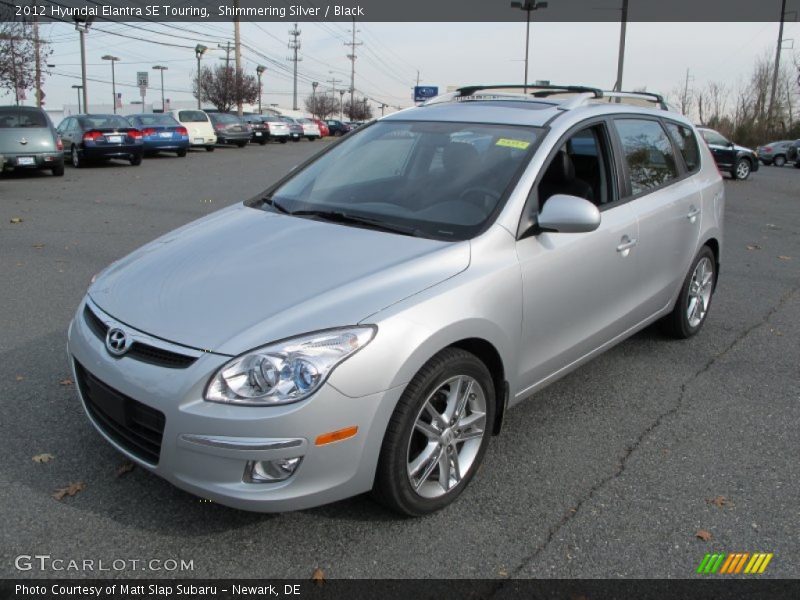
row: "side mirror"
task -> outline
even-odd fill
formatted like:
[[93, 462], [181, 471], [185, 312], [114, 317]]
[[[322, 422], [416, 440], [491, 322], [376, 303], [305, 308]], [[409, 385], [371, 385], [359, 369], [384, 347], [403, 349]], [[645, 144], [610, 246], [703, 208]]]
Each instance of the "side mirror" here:
[[596, 205], [580, 197], [562, 194], [556, 194], [546, 201], [538, 217], [538, 226], [540, 230], [545, 231], [563, 233], [584, 233], [594, 231], [599, 227], [601, 220], [601, 215]]

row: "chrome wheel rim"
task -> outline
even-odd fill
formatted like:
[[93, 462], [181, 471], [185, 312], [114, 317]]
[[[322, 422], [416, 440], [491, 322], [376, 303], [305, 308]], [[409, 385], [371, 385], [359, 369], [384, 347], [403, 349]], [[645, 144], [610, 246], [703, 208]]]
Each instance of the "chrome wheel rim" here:
[[689, 288], [686, 313], [689, 325], [693, 328], [697, 327], [703, 320], [707, 313], [712, 293], [713, 281], [713, 266], [711, 260], [707, 257], [703, 257], [696, 266], [691, 279]]
[[458, 485], [474, 466], [486, 431], [486, 395], [480, 384], [471, 376], [459, 375], [446, 380], [426, 399], [416, 418], [407, 449], [407, 475], [412, 488], [419, 496], [427, 498], [441, 497]]
[[743, 178], [747, 177], [750, 171], [749, 164], [743, 160], [738, 164], [737, 169], [737, 175], [739, 178]]
[[73, 166], [77, 167], [79, 163], [79, 159], [77, 149], [73, 146], [71, 155], [72, 161]]

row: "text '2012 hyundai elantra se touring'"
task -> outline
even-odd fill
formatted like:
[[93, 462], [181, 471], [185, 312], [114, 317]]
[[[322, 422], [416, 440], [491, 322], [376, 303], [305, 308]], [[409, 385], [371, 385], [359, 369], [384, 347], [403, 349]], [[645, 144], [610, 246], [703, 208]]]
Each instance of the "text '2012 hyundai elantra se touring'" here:
[[657, 319], [674, 337], [687, 338], [698, 332], [707, 317], [720, 263], [724, 190], [713, 159], [691, 123], [650, 94], [611, 94], [585, 87], [537, 88], [531, 93], [472, 86], [381, 119], [336, 142], [256, 198], [216, 212], [149, 243], [96, 275], [69, 328], [68, 350], [83, 408], [94, 427], [116, 448], [138, 464], [190, 492], [232, 507], [258, 511], [283, 511], [311, 507], [369, 491], [390, 508], [419, 516], [444, 507], [460, 495], [481, 464], [491, 436], [498, 433], [510, 407]]

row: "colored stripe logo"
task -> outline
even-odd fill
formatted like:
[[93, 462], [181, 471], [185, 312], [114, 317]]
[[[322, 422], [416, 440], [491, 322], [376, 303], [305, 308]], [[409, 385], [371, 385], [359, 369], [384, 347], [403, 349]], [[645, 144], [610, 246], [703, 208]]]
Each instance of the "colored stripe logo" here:
[[763, 574], [774, 555], [772, 553], [751, 553], [706, 553], [695, 573], [702, 574]]

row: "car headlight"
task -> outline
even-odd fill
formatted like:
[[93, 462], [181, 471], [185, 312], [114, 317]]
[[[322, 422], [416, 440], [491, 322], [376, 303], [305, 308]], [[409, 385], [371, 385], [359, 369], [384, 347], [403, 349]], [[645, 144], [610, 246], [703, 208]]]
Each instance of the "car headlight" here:
[[255, 349], [235, 358], [220, 369], [209, 382], [204, 396], [207, 401], [253, 406], [280, 405], [299, 401], [310, 396], [321, 387], [335, 367], [373, 340], [377, 328], [373, 326], [355, 327], [322, 331], [292, 338]]

